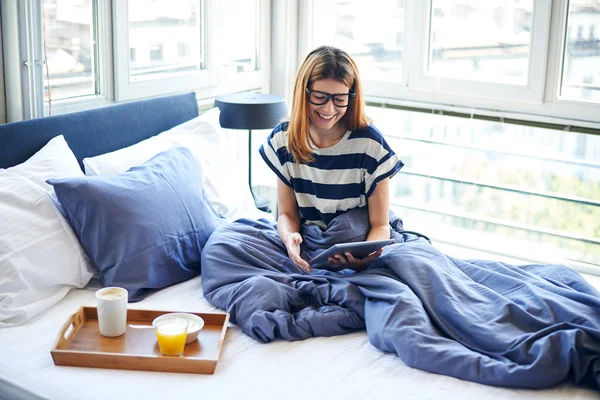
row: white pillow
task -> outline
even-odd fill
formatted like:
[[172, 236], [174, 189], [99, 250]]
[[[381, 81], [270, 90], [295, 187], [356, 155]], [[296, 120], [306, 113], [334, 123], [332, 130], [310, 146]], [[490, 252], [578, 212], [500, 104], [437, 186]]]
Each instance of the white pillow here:
[[216, 107], [209, 110], [200, 116], [164, 132], [160, 135], [170, 138], [174, 145], [186, 147], [192, 152], [203, 171], [204, 188], [208, 199], [216, 210], [230, 222], [243, 217], [256, 219], [263, 218], [273, 220], [272, 215], [261, 211], [256, 208], [247, 180], [247, 167], [242, 166], [238, 160], [229, 156], [232, 152], [221, 140], [225, 133], [219, 122], [220, 110]]
[[8, 168], [7, 171], [24, 177], [35, 183], [50, 193], [54, 193], [53, 187], [45, 182], [47, 179], [54, 178], [79, 177], [84, 176], [75, 156], [62, 135], [52, 138], [42, 149], [41, 149], [25, 162], [16, 166]]
[[243, 217], [252, 218], [266, 218], [273, 221], [272, 215], [258, 210], [254, 204], [246, 179], [245, 169], [237, 160], [223, 156], [232, 152], [220, 141], [224, 133], [219, 123], [220, 112], [218, 108], [212, 108], [200, 116], [188, 121], [158, 135], [126, 148], [83, 160], [87, 175], [120, 174], [135, 166], [140, 165], [157, 154], [174, 146], [180, 146], [188, 148], [192, 153], [201, 167], [203, 176], [203, 185], [207, 198], [219, 214], [223, 215], [229, 222]]
[[0, 231], [0, 327], [19, 325], [52, 306], [63, 298], [72, 287], [80, 288], [85, 286], [93, 276], [93, 270], [77, 238], [66, 220], [58, 211], [51, 200], [52, 188], [45, 183], [45, 179], [78, 176], [84, 176], [76, 159], [61, 135], [51, 140], [45, 147], [24, 163], [6, 170], [0, 168], [0, 220], [2, 224]]
[[83, 159], [85, 174], [89, 176], [97, 175], [120, 174], [135, 166], [141, 165], [150, 159], [155, 155], [161, 152], [169, 149], [174, 146], [168, 138], [159, 136], [154, 136], [134, 145], [94, 157], [86, 158]]

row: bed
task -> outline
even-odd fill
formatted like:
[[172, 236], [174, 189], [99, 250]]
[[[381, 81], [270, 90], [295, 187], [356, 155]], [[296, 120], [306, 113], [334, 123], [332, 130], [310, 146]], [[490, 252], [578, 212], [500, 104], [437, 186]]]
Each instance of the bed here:
[[[67, 318], [81, 306], [94, 306], [94, 292], [102, 286], [95, 271], [80, 265], [88, 278], [69, 283], [52, 298], [46, 298], [46, 308], [27, 309], [26, 320], [0, 329], [0, 399], [73, 399], [120, 398], [137, 399], [189, 397], [218, 396], [222, 398], [281, 398], [380, 399], [391, 398], [414, 399], [597, 399], [598, 392], [576, 387], [568, 383], [546, 390], [509, 389], [478, 384], [407, 367], [396, 355], [382, 352], [371, 345], [364, 330], [340, 336], [314, 338], [293, 342], [277, 340], [265, 345], [246, 335], [233, 323], [229, 326], [223, 349], [214, 375], [164, 373], [55, 366], [49, 353], [58, 332]], [[194, 93], [134, 102], [78, 113], [0, 126], [0, 168], [10, 168], [25, 162], [55, 137], [62, 135], [75, 155], [79, 167], [101, 167], [83, 163], [84, 158], [92, 158], [124, 148], [174, 129], [199, 115]], [[204, 299], [200, 274], [183, 281], [145, 292], [140, 301], [130, 304], [130, 308], [206, 312], [219, 311]], [[231, 189], [215, 186], [212, 194], [214, 202], [231, 221], [239, 217], [268, 217], [247, 205], [232, 206], [227, 200], [236, 194], [223, 191]], [[206, 165], [207, 174], [219, 172]], [[598, 288], [598, 282], [592, 279], [592, 283]], [[208, 146], [213, 137], [204, 142]]]

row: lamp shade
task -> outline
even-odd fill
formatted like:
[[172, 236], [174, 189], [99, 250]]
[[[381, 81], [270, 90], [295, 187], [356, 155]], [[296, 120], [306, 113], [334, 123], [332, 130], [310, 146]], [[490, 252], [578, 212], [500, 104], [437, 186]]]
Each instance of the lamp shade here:
[[273, 128], [287, 116], [287, 109], [285, 101], [282, 97], [274, 95], [258, 93], [236, 93], [216, 97], [214, 105], [220, 109], [220, 124], [223, 128], [232, 129], [243, 129], [248, 130]]

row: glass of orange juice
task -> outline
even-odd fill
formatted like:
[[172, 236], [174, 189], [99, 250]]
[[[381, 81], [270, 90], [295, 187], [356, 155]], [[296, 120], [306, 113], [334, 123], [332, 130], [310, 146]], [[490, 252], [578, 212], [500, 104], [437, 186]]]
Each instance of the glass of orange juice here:
[[167, 319], [157, 324], [155, 328], [159, 347], [160, 350], [163, 355], [172, 356], [178, 356], [183, 354], [184, 348], [186, 343], [187, 331], [189, 321], [181, 318], [173, 318], [171, 319]]

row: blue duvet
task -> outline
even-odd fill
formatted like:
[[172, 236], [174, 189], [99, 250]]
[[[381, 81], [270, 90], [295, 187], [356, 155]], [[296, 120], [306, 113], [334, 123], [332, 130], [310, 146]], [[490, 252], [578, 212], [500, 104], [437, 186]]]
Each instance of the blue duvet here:
[[[569, 379], [577, 384], [600, 389], [600, 294], [577, 273], [562, 265], [531, 265], [518, 267], [494, 261], [454, 259], [443, 254], [422, 237], [402, 231], [402, 221], [391, 215], [392, 238], [396, 243], [385, 248], [382, 256], [361, 273], [345, 270], [338, 273], [314, 270], [312, 274], [301, 273], [291, 262], [274, 226], [264, 221], [240, 220], [219, 229], [212, 234], [202, 254], [202, 282], [206, 300], [232, 314], [230, 319], [246, 333], [262, 343], [275, 339], [300, 340], [310, 337], [339, 335], [366, 328], [370, 342], [380, 350], [396, 353], [407, 365], [428, 371], [491, 385], [528, 388], [547, 388]], [[364, 240], [368, 229], [368, 217], [365, 210], [357, 209], [339, 216], [323, 231], [314, 226], [302, 226], [304, 259], [308, 259], [334, 243]]]

